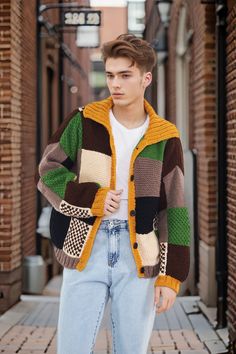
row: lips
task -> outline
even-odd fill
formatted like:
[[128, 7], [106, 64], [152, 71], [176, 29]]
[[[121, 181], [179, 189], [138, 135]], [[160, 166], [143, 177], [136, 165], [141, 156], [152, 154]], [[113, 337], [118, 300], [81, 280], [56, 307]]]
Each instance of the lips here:
[[113, 93], [112, 96], [115, 97], [120, 97], [124, 95], [120, 93], [119, 93]]

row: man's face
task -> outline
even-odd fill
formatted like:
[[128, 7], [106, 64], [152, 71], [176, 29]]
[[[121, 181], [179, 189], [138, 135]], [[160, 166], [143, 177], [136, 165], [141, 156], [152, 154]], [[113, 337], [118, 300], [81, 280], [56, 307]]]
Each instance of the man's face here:
[[146, 87], [150, 84], [152, 76], [150, 72], [142, 73], [136, 64], [132, 65], [132, 61], [130, 59], [123, 57], [117, 58], [108, 58], [106, 61], [105, 68], [107, 81], [107, 85], [113, 100], [114, 104], [118, 106], [126, 106], [134, 103], [143, 98]]

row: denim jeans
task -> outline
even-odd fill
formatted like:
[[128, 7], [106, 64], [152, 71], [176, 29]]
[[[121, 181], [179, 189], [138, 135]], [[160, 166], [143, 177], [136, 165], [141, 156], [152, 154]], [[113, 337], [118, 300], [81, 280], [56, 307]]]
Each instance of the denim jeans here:
[[60, 298], [60, 303], [57, 338], [58, 354], [93, 354], [93, 349], [107, 302], [110, 296], [111, 304], [111, 313], [113, 354], [146, 354], [155, 319], [156, 309], [154, 302], [154, 286], [155, 278], [139, 278], [131, 248], [128, 224], [127, 220], [102, 220], [98, 230], [89, 260], [84, 270], [80, 271], [73, 269], [63, 268], [63, 279]]

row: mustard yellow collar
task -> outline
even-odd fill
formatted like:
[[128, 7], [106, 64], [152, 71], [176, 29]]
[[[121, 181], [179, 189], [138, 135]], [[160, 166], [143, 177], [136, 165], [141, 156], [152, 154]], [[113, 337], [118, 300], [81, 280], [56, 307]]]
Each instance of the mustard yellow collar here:
[[[150, 104], [144, 98], [144, 106], [145, 110], [149, 116], [149, 125], [144, 137], [148, 145], [173, 137], [179, 137], [179, 132], [176, 126], [172, 123], [158, 116]], [[104, 125], [108, 129], [109, 133], [111, 130], [109, 118], [109, 111], [113, 105], [113, 101], [111, 97], [108, 97], [107, 99], [100, 101], [93, 102], [85, 106], [83, 113], [84, 117], [92, 119], [99, 123]]]

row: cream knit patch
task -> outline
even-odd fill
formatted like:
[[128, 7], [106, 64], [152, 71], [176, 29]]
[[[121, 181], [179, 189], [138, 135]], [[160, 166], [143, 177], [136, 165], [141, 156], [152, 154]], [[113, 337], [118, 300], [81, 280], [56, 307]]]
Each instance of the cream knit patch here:
[[138, 249], [141, 257], [142, 259], [142, 264], [146, 266], [152, 266], [156, 265], [159, 261], [159, 246], [158, 241], [156, 235], [154, 231], [149, 232], [151, 233], [145, 234], [136, 234], [137, 241], [138, 245]]
[[81, 158], [81, 162], [79, 179], [79, 183], [88, 182], [94, 182], [99, 183], [102, 187], [106, 187], [110, 186], [111, 172], [111, 162], [112, 164], [111, 156], [95, 151], [88, 150], [82, 149]]

